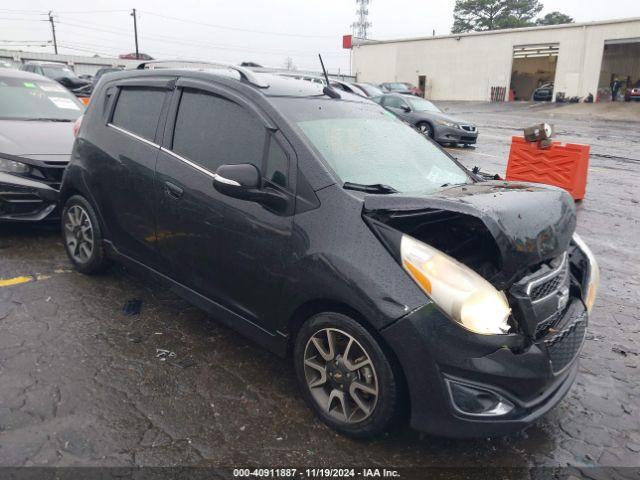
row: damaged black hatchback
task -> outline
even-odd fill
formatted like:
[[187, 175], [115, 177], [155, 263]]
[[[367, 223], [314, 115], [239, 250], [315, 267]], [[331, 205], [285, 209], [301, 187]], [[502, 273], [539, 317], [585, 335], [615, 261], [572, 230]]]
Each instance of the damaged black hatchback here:
[[598, 284], [598, 267], [590, 251], [574, 232], [576, 223], [574, 203], [564, 190], [536, 185], [480, 180], [425, 137], [368, 100], [311, 83], [230, 67], [199, 71], [176, 68], [121, 72], [100, 81], [80, 128], [62, 188], [64, 241], [71, 261], [80, 272], [97, 273], [113, 258], [151, 274], [226, 324], [281, 355], [291, 355], [303, 395], [322, 420], [344, 434], [363, 438], [389, 429], [407, 416], [415, 429], [446, 436], [497, 435], [522, 428], [537, 419], [564, 398], [576, 375], [577, 361]]

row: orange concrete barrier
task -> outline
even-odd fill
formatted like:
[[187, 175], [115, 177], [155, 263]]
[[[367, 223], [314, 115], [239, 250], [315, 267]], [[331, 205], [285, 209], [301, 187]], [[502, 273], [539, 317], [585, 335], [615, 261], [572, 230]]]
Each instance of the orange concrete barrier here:
[[561, 187], [569, 192], [575, 200], [581, 200], [585, 197], [589, 159], [590, 145], [564, 144], [560, 142], [553, 142], [549, 148], [542, 148], [536, 143], [527, 142], [523, 137], [513, 136], [506, 174], [506, 180], [533, 182]]

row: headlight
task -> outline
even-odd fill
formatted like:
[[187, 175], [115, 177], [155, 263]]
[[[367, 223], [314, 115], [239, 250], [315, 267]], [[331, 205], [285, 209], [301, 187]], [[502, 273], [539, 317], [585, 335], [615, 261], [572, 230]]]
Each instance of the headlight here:
[[573, 240], [581, 251], [582, 251], [589, 261], [589, 268], [590, 268], [586, 282], [587, 287], [584, 296], [584, 301], [588, 312], [590, 313], [594, 305], [598, 288], [599, 288], [600, 274], [598, 264], [593, 254], [589, 248], [579, 236], [578, 234], [574, 233]]
[[508, 319], [511, 311], [504, 293], [497, 290], [486, 280], [469, 268], [438, 250], [409, 236], [403, 235], [401, 243], [401, 256], [403, 268], [428, 296], [449, 316], [465, 328], [475, 333], [487, 335], [506, 334], [510, 329]]
[[455, 123], [442, 120], [436, 120], [436, 123], [440, 125], [455, 128], [459, 128], [458, 124]]
[[0, 172], [9, 173], [22, 173], [22, 174], [30, 172], [30, 167], [26, 164], [6, 159], [0, 157]]

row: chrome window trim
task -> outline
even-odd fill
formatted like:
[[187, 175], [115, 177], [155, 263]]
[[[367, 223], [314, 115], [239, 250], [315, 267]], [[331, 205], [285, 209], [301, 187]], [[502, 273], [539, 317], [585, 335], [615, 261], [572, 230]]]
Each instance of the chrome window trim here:
[[[527, 295], [530, 296], [532, 289], [536, 286], [560, 274], [562, 270], [566, 268], [566, 265], [568, 257], [566, 251], [563, 256], [559, 266], [555, 269], [541, 277], [537, 278], [534, 280], [528, 283], [525, 290]], [[557, 291], [561, 289], [561, 286], [558, 289], [547, 295], [541, 298], [534, 301], [532, 299], [532, 303], [537, 303], [547, 299], [548, 298], [557, 293]]]
[[164, 147], [160, 147], [161, 151], [184, 163], [214, 179], [218, 177], [216, 174], [197, 164], [187, 159]]
[[117, 126], [110, 122], [107, 125], [107, 126], [114, 129], [139, 141], [148, 145], [152, 146], [156, 148], [160, 148], [160, 145], [157, 144], [138, 135], [127, 130]]

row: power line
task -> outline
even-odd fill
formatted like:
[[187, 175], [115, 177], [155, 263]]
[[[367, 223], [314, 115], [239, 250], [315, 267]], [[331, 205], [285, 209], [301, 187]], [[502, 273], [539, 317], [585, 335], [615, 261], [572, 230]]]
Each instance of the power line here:
[[170, 16], [163, 15], [152, 12], [141, 10], [142, 13], [149, 15], [174, 21], [199, 25], [214, 28], [225, 30], [241, 32], [288, 37], [312, 38], [316, 38], [329, 39], [327, 38], [335, 39], [335, 36], [299, 34], [257, 30], [226, 26], [214, 24]]
[[[253, 53], [261, 53], [279, 55], [284, 55], [291, 54], [299, 56], [316, 56], [318, 53], [305, 52], [299, 51], [283, 50], [253, 49], [244, 47], [240, 47], [232, 45], [218, 44], [214, 44], [206, 42], [190, 41], [174, 37], [160, 35], [147, 34], [139, 36], [141, 38], [161, 42], [170, 42], [173, 44], [180, 44], [188, 46], [193, 46], [217, 49]], [[121, 36], [129, 33], [128, 31], [110, 28], [106, 28], [102, 25], [84, 23], [80, 24], [64, 21], [58, 21], [58, 24], [70, 27], [102, 32]], [[339, 53], [330, 52], [324, 55], [342, 55]]]
[[[55, 14], [93, 14], [112, 13], [116, 13], [129, 12], [129, 10], [120, 9], [122, 10], [92, 10], [74, 11], [70, 11], [62, 10], [64, 11], [54, 10]], [[10, 14], [40, 15], [47, 15], [46, 11], [38, 10], [22, 10], [4, 9], [0, 9], [0, 12]]]

